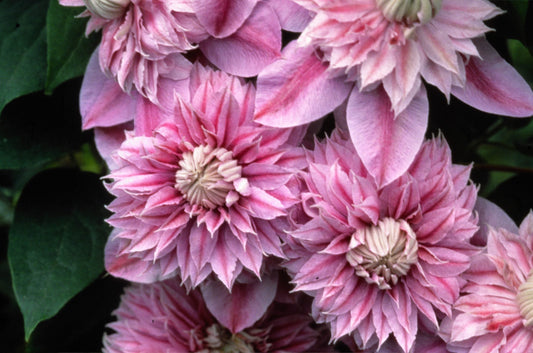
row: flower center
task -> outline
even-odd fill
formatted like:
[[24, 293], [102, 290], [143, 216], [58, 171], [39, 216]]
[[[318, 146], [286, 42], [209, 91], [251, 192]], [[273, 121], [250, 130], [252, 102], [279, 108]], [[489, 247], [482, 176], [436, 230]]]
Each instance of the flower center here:
[[175, 178], [176, 182], [175, 186], [190, 203], [202, 206], [206, 208], [214, 208], [226, 204], [226, 197], [230, 191], [235, 190], [233, 182], [241, 177], [242, 167], [234, 160], [231, 152], [223, 148], [213, 148], [207, 145], [195, 147], [192, 152], [186, 152], [182, 154], [182, 159], [179, 163], [180, 168], [176, 173]]
[[129, 4], [131, 0], [83, 0], [86, 6], [90, 12], [102, 18], [110, 20], [120, 17], [124, 12], [126, 8]]
[[520, 285], [518, 289], [518, 293], [517, 298], [519, 305], [520, 313], [525, 321], [524, 326], [528, 327], [533, 328], [533, 268], [529, 274], [527, 280]]
[[266, 342], [268, 335], [268, 330], [252, 329], [249, 331], [255, 331], [248, 333], [244, 331], [232, 335], [227, 329], [221, 328], [218, 324], [214, 324], [206, 328], [206, 335], [203, 340], [204, 348], [201, 352], [218, 353], [243, 353], [268, 352], [270, 348], [271, 344]]
[[399, 278], [407, 274], [411, 266], [416, 263], [418, 259], [417, 255], [418, 245], [415, 234], [407, 222], [390, 218], [385, 218], [379, 221], [377, 225], [372, 225], [365, 228], [357, 230], [352, 236], [349, 247], [350, 250], [346, 253], [347, 260], [354, 268], [357, 275], [364, 278], [367, 282], [377, 284], [380, 289], [389, 289], [398, 282]]
[[429, 22], [437, 13], [441, 7], [442, 0], [376, 0], [377, 5], [381, 10], [384, 16], [391, 21], [403, 22], [409, 25], [418, 22], [423, 24]]

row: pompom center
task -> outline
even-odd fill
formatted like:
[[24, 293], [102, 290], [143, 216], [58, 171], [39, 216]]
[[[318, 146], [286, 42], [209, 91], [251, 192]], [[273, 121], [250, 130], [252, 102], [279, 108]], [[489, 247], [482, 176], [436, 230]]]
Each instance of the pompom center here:
[[520, 313], [524, 320], [524, 326], [531, 328], [533, 328], [533, 268], [529, 274], [527, 280], [520, 285], [518, 291], [517, 299], [519, 304]]
[[402, 22], [408, 25], [416, 23], [427, 23], [435, 16], [440, 9], [442, 4], [442, 0], [376, 0], [377, 5], [387, 20], [398, 22]]
[[407, 222], [403, 220], [396, 220], [392, 218], [384, 218], [375, 225], [370, 225], [365, 228], [357, 230], [352, 236], [350, 241], [349, 250], [346, 254], [347, 261], [353, 266], [357, 275], [363, 278], [369, 283], [377, 284], [380, 289], [391, 289], [398, 281], [403, 276], [407, 274], [411, 266], [418, 261], [417, 250], [418, 252], [418, 245], [415, 234]]
[[266, 342], [268, 334], [268, 330], [252, 329], [249, 333], [244, 331], [236, 334], [231, 334], [228, 330], [221, 327], [217, 324], [214, 324], [206, 328], [206, 335], [203, 340], [204, 348], [201, 352], [218, 353], [243, 353], [268, 352], [271, 345]]
[[101, 18], [109, 20], [117, 18], [121, 16], [125, 11], [131, 0], [84, 0], [85, 5], [90, 12]]
[[175, 186], [189, 203], [212, 209], [225, 204], [226, 198], [230, 192], [235, 190], [233, 182], [241, 177], [242, 168], [233, 157], [232, 152], [222, 148], [214, 148], [208, 145], [194, 147], [192, 151], [183, 152], [178, 171], [177, 170], [175, 177], [176, 182]]

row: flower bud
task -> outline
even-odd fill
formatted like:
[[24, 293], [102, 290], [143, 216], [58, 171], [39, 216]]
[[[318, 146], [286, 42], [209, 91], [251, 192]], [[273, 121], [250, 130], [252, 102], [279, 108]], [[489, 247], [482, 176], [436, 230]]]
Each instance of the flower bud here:
[[110, 20], [120, 17], [125, 11], [131, 0], [84, 0], [85, 5], [90, 12], [99, 17]]

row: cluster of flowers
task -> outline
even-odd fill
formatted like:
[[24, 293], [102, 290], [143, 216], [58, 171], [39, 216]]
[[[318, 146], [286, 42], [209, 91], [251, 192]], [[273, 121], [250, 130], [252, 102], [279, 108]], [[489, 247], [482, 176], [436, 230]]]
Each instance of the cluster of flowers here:
[[[87, 67], [79, 103], [85, 129], [94, 128], [96, 146], [109, 167], [107, 190], [116, 197], [108, 207], [113, 214], [107, 221], [114, 227], [104, 251], [107, 272], [135, 283], [126, 290], [111, 327], [114, 332], [104, 337], [104, 352], [299, 352], [334, 351], [332, 344], [340, 341], [345, 349], [369, 352], [525, 352], [533, 346], [533, 217], [529, 215], [518, 228], [499, 207], [477, 197], [477, 188], [469, 181], [470, 167], [452, 164], [450, 150], [442, 135], [425, 141], [429, 107], [423, 81], [481, 110], [515, 117], [533, 115], [533, 94], [527, 83], [503, 60], [483, 37], [490, 29], [482, 22], [502, 12], [487, 0], [59, 0], [65, 6], [87, 6], [81, 16], [90, 16], [87, 32], [102, 29], [102, 41]], [[313, 138], [320, 123], [312, 123], [334, 111], [336, 129], [324, 140]], [[282, 31], [298, 37], [282, 47]]]

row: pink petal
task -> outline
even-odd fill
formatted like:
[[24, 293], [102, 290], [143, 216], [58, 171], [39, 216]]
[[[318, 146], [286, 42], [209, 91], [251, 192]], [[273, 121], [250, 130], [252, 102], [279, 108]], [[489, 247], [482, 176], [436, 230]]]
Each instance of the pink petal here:
[[218, 281], [208, 281], [200, 287], [207, 307], [211, 313], [222, 325], [226, 327], [233, 333], [239, 332], [252, 325], [263, 316], [266, 310], [273, 300], [276, 294], [278, 278], [277, 271], [271, 275], [263, 277], [262, 281], [257, 281], [249, 283], [242, 283], [236, 282], [233, 286], [231, 293]]
[[329, 79], [328, 66], [317, 57], [313, 47], [298, 47], [296, 42], [290, 42], [284, 50], [283, 57], [267, 67], [259, 74], [257, 82], [256, 105], [255, 118], [258, 122], [269, 126], [282, 127], [291, 127], [305, 124], [318, 119], [332, 111], [344, 101], [352, 86], [341, 77]]
[[107, 241], [105, 248], [105, 268], [111, 275], [131, 281], [142, 283], [151, 283], [169, 278], [177, 274], [177, 268], [169, 275], [163, 277], [160, 272], [160, 267], [159, 263], [153, 263], [128, 255], [118, 255], [122, 240], [113, 236], [119, 232], [115, 229]]
[[422, 143], [426, 129], [429, 107], [425, 89], [421, 89], [406, 109], [395, 118], [388, 96], [381, 87], [369, 92], [359, 92], [354, 89], [348, 101], [347, 112], [347, 121], [351, 138], [358, 153], [366, 168], [381, 186], [387, 185], [406, 171], [416, 155]]
[[211, 266], [213, 271], [217, 275], [219, 280], [225, 285], [228, 290], [232, 289], [233, 282], [237, 274], [235, 273], [237, 269], [236, 263], [237, 261], [236, 257], [232, 254], [227, 245], [224, 236], [219, 236], [215, 247], [213, 250], [211, 258]]
[[84, 1], [82, 0], [59, 0], [59, 3], [63, 6], [73, 6], [78, 7], [85, 6]]
[[194, 225], [191, 229], [189, 239], [190, 245], [190, 252], [192, 260], [197, 268], [203, 268], [207, 262], [208, 263], [210, 259], [216, 244], [216, 237], [214, 240], [212, 235], [208, 231], [205, 226], [194, 227]]
[[266, 2], [272, 6], [274, 10], [277, 14], [281, 25], [284, 30], [295, 32], [302, 32], [311, 20], [311, 12], [297, 4], [291, 0], [267, 0]]
[[131, 130], [132, 126], [131, 122], [105, 128], [95, 128], [94, 133], [95, 144], [98, 151], [101, 156], [105, 161], [107, 165], [110, 170], [119, 168], [114, 160], [111, 156], [112, 152], [118, 149], [124, 140], [125, 138], [125, 130]]
[[506, 344], [506, 338], [502, 331], [497, 332], [492, 334], [487, 334], [478, 338], [472, 347], [470, 352], [483, 353], [496, 353], [500, 352], [500, 348]]
[[517, 117], [527, 117], [533, 115], [533, 92], [528, 84], [513, 67], [503, 60], [493, 47], [485, 39], [478, 39], [475, 43], [482, 59], [471, 57], [466, 67], [466, 74], [467, 80], [464, 88], [452, 87], [452, 94], [464, 102], [478, 109], [489, 113]]
[[474, 236], [472, 240], [474, 244], [483, 246], [486, 245], [488, 232], [488, 226], [491, 226], [496, 229], [503, 228], [513, 233], [518, 233], [518, 228], [514, 222], [499, 206], [484, 198], [478, 197], [476, 202], [475, 209], [478, 212], [480, 229], [478, 231]]
[[226, 37], [234, 33], [245, 21], [251, 13], [258, 0], [194, 0], [192, 5], [199, 22], [203, 25], [209, 34], [217, 38], [221, 38]]
[[251, 187], [251, 193], [246, 199], [243, 203], [245, 207], [250, 208], [253, 213], [258, 217], [262, 219], [273, 219], [280, 216], [284, 216], [286, 211], [281, 201], [271, 195], [267, 192], [259, 188], [255, 187]]
[[250, 185], [258, 187], [264, 190], [270, 190], [278, 188], [282, 185], [285, 185], [292, 175], [287, 169], [271, 164], [255, 163], [244, 167], [241, 174], [248, 179]]
[[200, 48], [204, 55], [213, 63], [222, 70], [231, 74], [239, 76], [248, 77], [257, 75], [260, 71], [276, 59], [280, 57], [281, 43], [281, 28], [276, 15], [270, 7], [264, 4], [259, 3], [252, 14], [244, 24], [235, 33], [228, 37], [219, 39], [215, 38], [210, 38], [200, 43]]
[[156, 105], [146, 98], [139, 96], [137, 99], [134, 120], [135, 136], [145, 136], [149, 137], [153, 136], [153, 132], [160, 124], [160, 123], [171, 115], [161, 109]]
[[477, 336], [482, 335], [486, 333], [487, 325], [487, 321], [483, 318], [477, 318], [466, 313], [462, 313], [457, 316], [453, 321], [452, 326], [452, 330], [451, 341], [460, 341], [468, 339]]
[[135, 112], [136, 102], [138, 95], [136, 92], [132, 92], [131, 96], [123, 92], [119, 85], [113, 80], [108, 78], [101, 72], [98, 60], [98, 48], [92, 55], [86, 70], [80, 93], [80, 112], [82, 116], [82, 126], [84, 130], [96, 127], [107, 127], [120, 124], [133, 119]]

